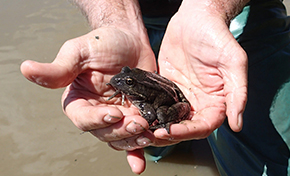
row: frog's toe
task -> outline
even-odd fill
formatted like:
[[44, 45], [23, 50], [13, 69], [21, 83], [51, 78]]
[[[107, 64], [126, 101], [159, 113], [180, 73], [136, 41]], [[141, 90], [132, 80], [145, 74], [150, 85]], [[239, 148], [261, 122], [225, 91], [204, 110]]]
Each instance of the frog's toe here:
[[154, 126], [150, 126], [150, 128], [149, 129], [153, 131], [154, 131], [159, 128], [165, 128], [168, 134], [170, 134], [170, 127], [171, 123], [168, 123], [164, 124], [159, 124]]
[[170, 127], [171, 123], [164, 124], [165, 127], [164, 127], [169, 135], [170, 133]]

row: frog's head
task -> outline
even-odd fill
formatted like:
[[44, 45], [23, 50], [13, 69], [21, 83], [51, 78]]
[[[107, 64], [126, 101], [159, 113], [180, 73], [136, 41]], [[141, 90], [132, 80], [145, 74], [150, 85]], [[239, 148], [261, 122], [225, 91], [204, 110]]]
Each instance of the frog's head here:
[[132, 89], [136, 83], [136, 81], [134, 77], [134, 75], [132, 75], [132, 70], [128, 67], [123, 67], [120, 73], [112, 77], [109, 84], [117, 90], [119, 90], [124, 93], [126, 94], [127, 91], [125, 90]]
[[140, 93], [140, 81], [142, 81], [142, 70], [136, 68], [132, 69], [127, 66], [125, 67], [123, 67], [120, 73], [116, 75], [111, 78], [110, 83], [107, 84], [110, 85], [115, 88], [117, 92], [116, 91], [117, 95], [119, 93], [125, 94], [127, 97], [131, 97], [133, 99], [139, 98], [137, 97], [143, 96]]

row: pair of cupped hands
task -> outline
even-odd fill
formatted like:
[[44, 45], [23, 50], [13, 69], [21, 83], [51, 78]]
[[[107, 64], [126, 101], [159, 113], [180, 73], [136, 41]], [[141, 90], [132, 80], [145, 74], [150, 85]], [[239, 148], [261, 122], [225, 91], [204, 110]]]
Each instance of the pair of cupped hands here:
[[65, 42], [55, 59], [52, 63], [40, 63], [32, 61], [26, 61], [22, 63], [21, 70], [24, 76], [31, 81], [44, 87], [53, 88], [67, 87], [62, 96], [62, 103], [64, 112], [78, 128], [84, 131], [88, 131], [102, 141], [107, 142], [109, 146], [117, 150], [126, 150], [128, 162], [134, 173], [141, 173], [145, 168], [145, 159], [143, 155], [143, 148], [149, 145], [156, 146], [163, 146], [170, 145], [187, 140], [205, 138], [221, 125], [227, 116], [230, 127], [234, 131], [240, 131], [242, 127], [242, 114], [246, 103], [247, 91], [247, 57], [244, 51], [231, 34], [225, 22], [218, 18], [213, 17], [205, 17], [198, 23], [193, 23], [178, 14], [171, 19], [162, 42], [158, 59], [159, 74], [171, 80], [177, 84], [191, 104], [191, 114], [190, 119], [170, 126], [170, 134], [164, 129], [158, 129], [153, 133], [149, 130], [147, 121], [141, 117], [136, 107], [129, 103], [123, 106], [117, 98], [106, 101], [115, 91], [107, 84], [112, 76], [120, 72], [122, 66], [137, 67], [151, 72], [156, 71], [156, 62], [147, 37], [143, 37], [127, 29], [107, 26], [96, 29], [85, 35]]

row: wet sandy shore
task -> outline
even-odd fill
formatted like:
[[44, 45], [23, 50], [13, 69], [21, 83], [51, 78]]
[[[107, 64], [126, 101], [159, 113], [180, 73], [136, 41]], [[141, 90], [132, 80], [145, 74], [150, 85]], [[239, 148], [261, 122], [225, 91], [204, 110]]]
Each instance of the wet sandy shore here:
[[[25, 60], [29, 59], [41, 62], [52, 62], [62, 44], [67, 40], [87, 33], [89, 29], [84, 18], [77, 9], [65, 0], [47, 0], [43, 1], [35, 0], [18, 1], [11, 0], [1, 2], [0, 11], [0, 19], [1, 23], [0, 32], [0, 90], [0, 139], [1, 143], [0, 154], [0, 175], [22, 175], [52, 176], [68, 175], [72, 176], [87, 175], [129, 176], [133, 174], [128, 166], [124, 152], [117, 152], [87, 133], [82, 134], [63, 114], [60, 103], [60, 99], [63, 89], [51, 90], [39, 87], [24, 79], [19, 70], [20, 64]], [[175, 153], [157, 163], [147, 162], [147, 168], [143, 176], [156, 175], [201, 175], [214, 176], [218, 175], [209, 150], [204, 148], [204, 142], [196, 142], [189, 153]], [[290, 0], [286, 0], [286, 5], [290, 4]]]

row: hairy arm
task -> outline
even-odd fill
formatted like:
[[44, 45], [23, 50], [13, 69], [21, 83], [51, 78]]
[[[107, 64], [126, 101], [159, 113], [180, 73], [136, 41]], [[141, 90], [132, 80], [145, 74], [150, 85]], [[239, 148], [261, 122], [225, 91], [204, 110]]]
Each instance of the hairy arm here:
[[[215, 14], [219, 15], [225, 20], [226, 24], [230, 25], [230, 20], [234, 18], [235, 16], [239, 14], [242, 9], [250, 0], [209, 0], [208, 7], [209, 12], [213, 12]], [[188, 2], [190, 2], [189, 0]]]
[[100, 27], [114, 26], [120, 28], [128, 28], [136, 30], [144, 27], [142, 22], [142, 18], [138, 0], [74, 0], [74, 3], [80, 8], [82, 12], [86, 17], [89, 23], [94, 30]]

